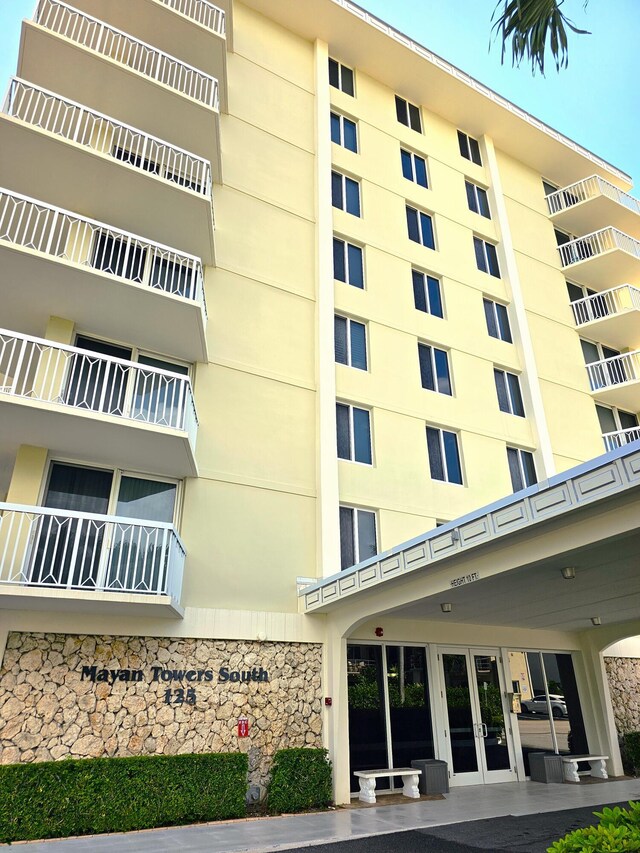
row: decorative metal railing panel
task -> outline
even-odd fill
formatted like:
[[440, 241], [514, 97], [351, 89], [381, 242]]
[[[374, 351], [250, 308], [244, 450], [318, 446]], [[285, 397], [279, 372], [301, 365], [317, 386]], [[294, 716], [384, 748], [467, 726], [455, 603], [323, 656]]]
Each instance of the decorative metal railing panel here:
[[4, 112], [27, 123], [130, 165], [138, 169], [211, 198], [212, 186], [211, 168], [209, 162], [200, 157], [84, 106], [17, 78], [12, 78], [3, 108]]
[[576, 325], [580, 325], [624, 312], [633, 309], [640, 310], [640, 289], [629, 285], [624, 285], [609, 289], [571, 303]]
[[640, 380], [640, 351], [626, 353], [610, 358], [586, 364], [592, 391]]
[[634, 441], [640, 440], [640, 427], [634, 427], [623, 430], [603, 434], [603, 438], [607, 452], [608, 451], [621, 447]]
[[550, 216], [597, 196], [604, 196], [611, 199], [629, 209], [640, 214], [640, 201], [621, 190], [602, 178], [594, 175], [551, 193], [546, 197]]
[[202, 263], [198, 258], [126, 232], [10, 191], [0, 189], [0, 239], [71, 262], [200, 303], [205, 311]]
[[176, 600], [180, 600], [185, 553], [184, 547], [172, 524], [56, 509], [0, 503], [0, 584], [45, 587], [60, 589], [147, 594], [151, 596], [169, 595]]
[[0, 394], [41, 401], [186, 431], [193, 446], [196, 439], [197, 419], [190, 380], [188, 376], [39, 338], [0, 329]]
[[578, 263], [611, 250], [618, 249], [640, 258], [640, 242], [615, 228], [609, 227], [570, 241], [558, 247], [562, 266], [565, 267], [575, 263]]
[[213, 77], [164, 52], [58, 0], [39, 0], [34, 17], [35, 22], [52, 31], [126, 66], [195, 100], [215, 109], [219, 105], [218, 81]]
[[221, 37], [225, 37], [226, 27], [225, 12], [207, 0], [160, 0], [163, 4], [193, 20]]

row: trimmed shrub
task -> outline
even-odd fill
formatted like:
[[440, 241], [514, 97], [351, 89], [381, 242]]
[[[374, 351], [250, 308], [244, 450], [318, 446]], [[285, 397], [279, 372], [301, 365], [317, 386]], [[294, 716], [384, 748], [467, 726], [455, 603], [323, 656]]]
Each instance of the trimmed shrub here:
[[635, 731], [622, 734], [621, 752], [625, 771], [636, 776], [640, 774], [640, 731]]
[[597, 826], [591, 826], [573, 831], [557, 841], [548, 849], [548, 853], [637, 853], [640, 849], [640, 803], [630, 802], [629, 809], [622, 809], [616, 806], [614, 809], [606, 808], [601, 812], [594, 813], [600, 820]]
[[270, 813], [290, 813], [329, 806], [332, 801], [332, 768], [325, 749], [309, 748], [291, 748], [276, 751], [271, 771], [271, 780], [268, 787], [267, 798], [267, 806]]
[[244, 816], [248, 759], [243, 753], [85, 759], [0, 766], [0, 842], [137, 830], [146, 828], [224, 819]]

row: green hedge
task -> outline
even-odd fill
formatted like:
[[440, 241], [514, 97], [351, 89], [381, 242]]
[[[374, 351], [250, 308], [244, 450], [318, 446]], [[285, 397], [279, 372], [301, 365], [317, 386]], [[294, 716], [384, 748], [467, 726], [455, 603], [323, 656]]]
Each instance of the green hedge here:
[[548, 849], [548, 853], [637, 853], [640, 849], [640, 803], [630, 802], [629, 809], [613, 808], [606, 808], [601, 812], [593, 813], [600, 819], [597, 826], [591, 826], [573, 831], [557, 841]]
[[246, 783], [248, 764], [246, 755], [237, 753], [88, 759], [0, 766], [0, 842], [124, 831], [238, 817], [245, 815]]
[[267, 806], [270, 813], [290, 813], [329, 806], [332, 801], [332, 773], [331, 764], [327, 757], [327, 750], [310, 748], [290, 748], [276, 752], [271, 770], [271, 778], [267, 794]]
[[626, 772], [636, 775], [640, 774], [640, 731], [627, 732], [622, 737], [621, 749], [623, 762]]

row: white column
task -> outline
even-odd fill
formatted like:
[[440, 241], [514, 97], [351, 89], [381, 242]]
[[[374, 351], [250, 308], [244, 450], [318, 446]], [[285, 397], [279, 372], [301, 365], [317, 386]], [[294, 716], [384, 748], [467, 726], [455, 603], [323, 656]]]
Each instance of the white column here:
[[338, 804], [350, 803], [349, 721], [348, 712], [347, 659], [347, 642], [338, 626], [328, 619], [324, 651], [324, 670], [323, 674], [324, 696], [332, 698], [331, 708], [325, 708], [324, 727], [324, 742], [333, 766], [334, 801]]
[[490, 193], [500, 235], [500, 244], [498, 248], [506, 275], [506, 285], [510, 286], [511, 294], [512, 315], [516, 318], [517, 334], [515, 341], [520, 353], [524, 374], [523, 388], [529, 408], [528, 414], [533, 422], [538, 444], [538, 467], [539, 481], [546, 479], [556, 473], [550, 437], [543, 402], [541, 389], [532, 341], [527, 319], [524, 301], [498, 165], [493, 140], [485, 135], [483, 139], [487, 165], [491, 181]]
[[331, 143], [329, 131], [330, 99], [328, 72], [328, 46], [325, 42], [315, 41], [315, 70], [316, 104], [315, 127], [316, 149], [316, 380], [317, 392], [316, 416], [317, 430], [316, 469], [317, 507], [317, 563], [320, 577], [332, 574], [340, 569], [339, 508], [338, 470], [336, 446], [336, 420], [335, 407], [336, 393], [334, 336], [333, 226], [331, 196]]

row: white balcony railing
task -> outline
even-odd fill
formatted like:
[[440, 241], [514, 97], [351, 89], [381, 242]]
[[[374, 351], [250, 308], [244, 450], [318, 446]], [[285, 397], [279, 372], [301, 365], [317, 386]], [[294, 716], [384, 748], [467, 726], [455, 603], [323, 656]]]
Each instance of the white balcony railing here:
[[189, 376], [39, 338], [0, 329], [0, 394], [40, 401], [185, 431], [194, 447], [198, 423]]
[[198, 258], [92, 220], [7, 190], [0, 189], [0, 239], [5, 241], [139, 284], [199, 303], [206, 312], [204, 294], [202, 264]]
[[615, 449], [632, 442], [640, 440], [640, 427], [635, 427], [603, 434], [603, 438], [607, 451]]
[[202, 26], [223, 37], [225, 36], [225, 12], [207, 0], [160, 0], [160, 2], [172, 9], [190, 18]]
[[178, 184], [211, 199], [212, 181], [210, 164], [204, 159], [125, 124], [18, 78], [13, 78], [10, 82], [3, 109], [5, 113], [32, 125], [125, 163], [170, 182]]
[[588, 259], [614, 249], [622, 250], [640, 259], [640, 242], [615, 228], [608, 227], [582, 237], [577, 238], [562, 245], [558, 246], [562, 266], [565, 267]]
[[214, 109], [219, 108], [218, 82], [215, 78], [136, 38], [58, 0], [39, 0], [34, 17], [36, 23], [89, 49], [101, 54]]
[[575, 321], [577, 326], [596, 320], [621, 313], [630, 310], [640, 310], [640, 289], [629, 285], [622, 285], [593, 295], [571, 303]]
[[610, 358], [587, 364], [587, 368], [591, 389], [596, 390], [616, 386], [626, 383], [640, 380], [640, 351], [626, 353]]
[[172, 524], [65, 510], [0, 503], [0, 584], [46, 587], [59, 589], [164, 595], [180, 600], [185, 549]]
[[640, 201], [619, 189], [609, 182], [598, 176], [592, 176], [553, 192], [546, 197], [550, 215], [554, 215], [575, 205], [598, 196], [605, 196], [633, 211], [640, 214]]

